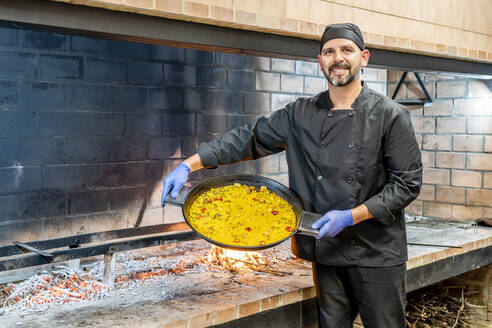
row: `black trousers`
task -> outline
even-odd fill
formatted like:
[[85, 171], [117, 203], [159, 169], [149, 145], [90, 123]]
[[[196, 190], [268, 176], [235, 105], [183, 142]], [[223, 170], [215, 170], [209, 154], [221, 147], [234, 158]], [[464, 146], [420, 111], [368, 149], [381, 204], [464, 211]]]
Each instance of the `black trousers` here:
[[318, 323], [318, 328], [351, 328], [358, 312], [365, 328], [405, 328], [405, 284], [406, 264], [388, 267], [339, 267], [329, 266], [313, 262], [313, 274], [317, 297]]

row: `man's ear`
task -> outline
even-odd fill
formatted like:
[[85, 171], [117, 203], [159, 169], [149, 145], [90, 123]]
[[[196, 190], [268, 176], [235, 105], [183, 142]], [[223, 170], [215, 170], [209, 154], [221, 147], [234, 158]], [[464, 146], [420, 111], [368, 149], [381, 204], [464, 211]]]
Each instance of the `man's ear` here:
[[361, 65], [362, 67], [366, 67], [368, 64], [369, 59], [370, 55], [369, 50], [366, 49], [362, 51], [361, 56]]

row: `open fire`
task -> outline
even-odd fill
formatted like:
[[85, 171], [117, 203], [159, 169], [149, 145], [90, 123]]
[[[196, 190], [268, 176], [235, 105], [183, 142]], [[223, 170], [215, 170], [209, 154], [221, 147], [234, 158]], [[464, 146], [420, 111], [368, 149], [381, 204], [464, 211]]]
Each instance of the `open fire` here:
[[[264, 252], [251, 252], [230, 250], [214, 246], [207, 248], [179, 250], [180, 246], [172, 248], [166, 245], [168, 250], [174, 249], [172, 254], [162, 255], [168, 251], [163, 248], [158, 256], [144, 256], [134, 252], [116, 253], [115, 277], [116, 291], [131, 285], [140, 285], [149, 280], [159, 279], [166, 276], [178, 276], [196, 273], [216, 273], [221, 272], [236, 274], [246, 271], [251, 271], [279, 276], [289, 275], [293, 272], [280, 270], [276, 264], [293, 264], [302, 265], [289, 256], [282, 255], [277, 251], [271, 250]], [[86, 266], [81, 270], [73, 270], [67, 267], [61, 267], [56, 271], [38, 274], [23, 282], [4, 286], [0, 286], [0, 314], [29, 312], [35, 309], [44, 309], [52, 305], [72, 303], [103, 298], [110, 294], [110, 290], [102, 283], [104, 268], [102, 260]]]
[[217, 267], [233, 272], [238, 272], [242, 269], [256, 269], [265, 267], [270, 263], [264, 255], [257, 252], [238, 251], [221, 248], [213, 245], [208, 254], [207, 260], [209, 265]]

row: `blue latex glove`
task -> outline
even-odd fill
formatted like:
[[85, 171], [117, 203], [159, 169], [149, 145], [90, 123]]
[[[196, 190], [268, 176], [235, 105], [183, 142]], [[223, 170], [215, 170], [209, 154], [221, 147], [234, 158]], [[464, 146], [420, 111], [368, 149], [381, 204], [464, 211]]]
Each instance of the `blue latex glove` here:
[[351, 210], [332, 210], [323, 215], [322, 217], [312, 224], [311, 228], [317, 230], [319, 229], [318, 236], [315, 238], [320, 239], [326, 236], [329, 237], [334, 237], [344, 229], [349, 226], [354, 225], [353, 218]]
[[165, 199], [172, 187], [171, 198], [175, 198], [178, 196], [179, 192], [183, 185], [187, 182], [189, 173], [190, 173], [190, 169], [185, 163], [181, 163], [168, 175], [166, 177], [163, 181], [163, 190], [161, 198], [161, 207], [163, 207]]

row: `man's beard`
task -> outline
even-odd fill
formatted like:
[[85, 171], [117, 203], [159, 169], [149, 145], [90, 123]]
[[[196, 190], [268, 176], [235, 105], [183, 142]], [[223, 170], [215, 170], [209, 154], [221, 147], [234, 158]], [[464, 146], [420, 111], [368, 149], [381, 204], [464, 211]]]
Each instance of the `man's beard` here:
[[[323, 72], [326, 78], [331, 85], [336, 86], [345, 86], [352, 82], [360, 73], [361, 68], [359, 64], [353, 72], [352, 73], [351, 67], [349, 64], [345, 63], [337, 63], [329, 67], [328, 72], [326, 72], [323, 68]], [[332, 70], [337, 68], [341, 68], [348, 69], [348, 73], [345, 77], [340, 80], [338, 80], [335, 78], [330, 74]]]

